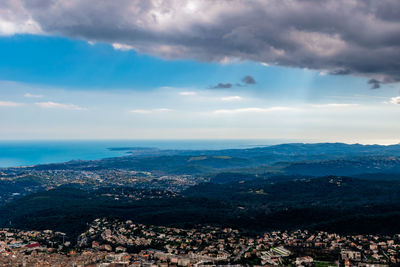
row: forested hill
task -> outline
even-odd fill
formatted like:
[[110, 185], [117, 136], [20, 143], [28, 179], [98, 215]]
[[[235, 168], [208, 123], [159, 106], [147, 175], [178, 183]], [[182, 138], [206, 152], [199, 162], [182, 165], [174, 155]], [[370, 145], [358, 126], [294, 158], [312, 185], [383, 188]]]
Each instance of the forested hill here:
[[190, 188], [178, 196], [135, 201], [121, 196], [118, 200], [104, 196], [108, 189], [115, 193], [119, 189], [111, 188], [91, 192], [65, 187], [33, 194], [6, 205], [0, 211], [1, 224], [6, 227], [10, 220], [15, 227], [35, 229], [52, 229], [64, 231], [72, 234], [77, 233], [86, 227], [86, 223], [100, 216], [118, 217], [144, 223], [160, 225], [172, 225], [186, 227], [203, 224], [230, 226], [251, 231], [261, 231], [277, 229], [315, 229], [346, 233], [400, 233], [398, 221], [400, 217], [400, 182], [386, 181], [369, 181], [345, 177], [330, 176], [311, 179], [297, 179], [280, 182], [272, 182], [268, 180], [260, 179], [223, 184], [201, 184]]
[[400, 145], [393, 145], [389, 146], [334, 143], [304, 144], [297, 143], [247, 149], [215, 150], [176, 150], [138, 149], [131, 148], [132, 155], [121, 157], [90, 161], [72, 161], [64, 163], [40, 165], [31, 167], [32, 170], [52, 170], [63, 169], [86, 170], [117, 169], [124, 169], [144, 171], [149, 171], [160, 174], [186, 174], [193, 175], [213, 173], [229, 170], [239, 170], [254, 174], [271, 172], [278, 173], [316, 175], [352, 175], [368, 173], [400, 173]]

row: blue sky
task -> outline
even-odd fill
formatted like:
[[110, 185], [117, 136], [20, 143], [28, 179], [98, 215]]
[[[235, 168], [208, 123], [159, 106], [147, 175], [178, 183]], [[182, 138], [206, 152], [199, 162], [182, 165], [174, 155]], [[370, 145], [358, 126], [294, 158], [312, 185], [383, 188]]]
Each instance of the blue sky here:
[[[288, 60], [276, 46], [271, 52], [262, 50], [253, 55], [254, 48], [235, 39], [223, 46], [209, 36], [206, 28], [200, 37], [214, 46], [203, 44], [203, 40], [197, 38], [198, 45], [191, 39], [196, 32], [188, 32], [193, 28], [178, 28], [179, 40], [171, 44], [176, 37], [166, 34], [173, 27], [166, 21], [160, 32], [160, 28], [148, 28], [145, 33], [155, 35], [144, 39], [118, 39], [117, 34], [88, 36], [85, 32], [74, 33], [64, 32], [65, 28], [53, 29], [39, 14], [31, 13], [28, 26], [19, 18], [3, 18], [0, 11], [0, 110], [1, 124], [0, 139], [6, 140], [17, 139], [271, 139], [302, 140], [307, 142], [332, 141], [390, 144], [399, 142], [400, 125], [398, 121], [400, 110], [399, 88], [396, 74], [392, 71], [363, 63], [367, 68], [359, 67], [361, 63], [340, 59], [339, 63], [325, 63], [328, 56], [331, 62], [335, 62], [334, 53], [339, 58], [344, 46], [336, 35], [326, 36], [322, 33], [289, 32], [297, 46], [304, 45], [304, 49], [291, 51], [296, 60]], [[192, 12], [196, 5], [182, 11], [174, 8], [175, 12]], [[248, 75], [255, 81], [247, 83], [242, 79]], [[303, 35], [314, 40], [312, 44], [302, 39]], [[79, 30], [88, 26], [78, 21]], [[254, 21], [242, 22], [251, 25]], [[370, 89], [375, 84], [380, 88]], [[237, 29], [229, 29], [237, 34]], [[281, 47], [291, 47], [287, 43]], [[134, 32], [140, 36], [144, 33]]]
[[[167, 60], [147, 55], [139, 54], [132, 50], [126, 51], [117, 50], [105, 43], [90, 44], [86, 41], [57, 37], [17, 35], [0, 39], [1, 60], [0, 65], [0, 97], [2, 105], [0, 111], [4, 128], [0, 133], [2, 139], [197, 139], [277, 139], [319, 141], [379, 142], [374, 135], [362, 132], [374, 131], [378, 123], [368, 120], [366, 111], [388, 112], [386, 130], [397, 127], [389, 117], [395, 112], [394, 120], [398, 114], [397, 106], [388, 103], [396, 94], [397, 89], [389, 84], [380, 90], [370, 90], [363, 77], [329, 75], [312, 70], [264, 65], [256, 62], [240, 61], [227, 63], [199, 62], [192, 60]], [[383, 143], [396, 141], [396, 136], [381, 132]], [[256, 84], [242, 85], [241, 79], [247, 75], [254, 77]], [[211, 88], [219, 83], [233, 83], [232, 88], [218, 89]]]
[[247, 73], [257, 78], [257, 84], [249, 89], [263, 89], [272, 93], [276, 90], [280, 92], [296, 88], [318, 89], [323, 86], [325, 90], [335, 90], [360, 89], [364, 92], [367, 87], [365, 79], [357, 79], [347, 76], [320, 75], [319, 71], [308, 71], [304, 69], [287, 68], [270, 66], [267, 67], [259, 63], [248, 61], [233, 62], [225, 64], [190, 60], [165, 60], [156, 57], [129, 51], [116, 50], [110, 45], [102, 43], [89, 44], [88, 42], [58, 37], [37, 36], [29, 35], [18, 35], [9, 37], [0, 37], [0, 71], [0, 79], [8, 80], [72, 89], [104, 89], [108, 90], [119, 89], [145, 90], [163, 86], [209, 88], [220, 82], [229, 83], [239, 83], [241, 78]]

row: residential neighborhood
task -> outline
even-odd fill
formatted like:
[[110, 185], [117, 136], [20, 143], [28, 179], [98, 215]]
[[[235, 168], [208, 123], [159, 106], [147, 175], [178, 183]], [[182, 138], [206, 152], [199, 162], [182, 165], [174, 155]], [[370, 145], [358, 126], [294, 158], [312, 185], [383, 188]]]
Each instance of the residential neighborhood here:
[[92, 222], [84, 233], [80, 234], [76, 242], [72, 242], [64, 233], [48, 230], [42, 231], [25, 231], [8, 228], [0, 230], [0, 266], [96, 266], [100, 267], [111, 266], [219, 266], [224, 265], [257, 266], [361, 266], [365, 267], [374, 266], [393, 266], [400, 263], [400, 235], [391, 236], [373, 235], [342, 235], [320, 231], [312, 232], [306, 230], [288, 231], [274, 231], [255, 236], [235, 229], [203, 226], [193, 229], [145, 225], [132, 222], [114, 219], [98, 218]]

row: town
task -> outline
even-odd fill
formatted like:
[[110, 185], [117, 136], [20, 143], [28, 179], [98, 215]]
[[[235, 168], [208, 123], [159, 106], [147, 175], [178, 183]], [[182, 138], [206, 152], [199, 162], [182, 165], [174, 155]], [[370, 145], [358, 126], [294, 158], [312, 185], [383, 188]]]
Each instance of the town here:
[[[19, 167], [15, 168], [3, 168], [0, 172], [0, 185], [5, 185], [0, 192], [0, 204], [7, 203], [24, 196], [40, 191], [49, 190], [63, 186], [74, 186], [88, 190], [95, 190], [106, 187], [110, 188], [119, 187], [127, 187], [139, 190], [159, 190], [167, 193], [163, 195], [175, 192], [180, 192], [199, 183], [207, 181], [206, 178], [188, 175], [159, 175], [148, 172], [136, 171], [120, 169], [108, 169], [91, 171], [73, 170], [32, 170], [26, 167]], [[135, 195], [134, 200], [139, 198]]]
[[89, 225], [87, 231], [79, 235], [75, 242], [63, 233], [49, 230], [41, 231], [27, 231], [5, 228], [0, 230], [0, 266], [96, 266], [100, 267], [113, 266], [219, 266], [227, 265], [250, 266], [317, 266], [321, 267], [334, 266], [393, 266], [400, 263], [400, 235], [389, 236], [381, 235], [342, 235], [320, 231], [299, 230], [295, 231], [274, 231], [256, 235], [229, 228], [221, 228], [210, 226], [202, 226], [192, 229], [147, 225], [115, 219], [98, 218]]

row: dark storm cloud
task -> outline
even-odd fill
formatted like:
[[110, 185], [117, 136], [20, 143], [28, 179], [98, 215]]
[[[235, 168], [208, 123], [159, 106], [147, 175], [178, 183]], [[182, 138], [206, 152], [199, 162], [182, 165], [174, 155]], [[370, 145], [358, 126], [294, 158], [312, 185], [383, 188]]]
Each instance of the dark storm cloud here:
[[228, 83], [219, 83], [216, 85], [209, 88], [214, 89], [223, 89], [232, 88], [233, 86], [240, 87], [249, 85], [253, 85], [257, 83], [256, 82], [253, 76], [247, 75], [241, 79], [242, 83], [234, 83], [236, 84]]
[[232, 86], [232, 84], [230, 83], [219, 83], [215, 86], [211, 87], [213, 89], [224, 89], [231, 88]]
[[242, 78], [242, 82], [245, 84], [251, 85], [256, 84], [256, 82], [254, 78], [252, 76], [248, 75]]
[[38, 25], [43, 33], [114, 44], [115, 48], [130, 48], [140, 52], [175, 59], [185, 58], [207, 61], [229, 62], [231, 60], [248, 60], [283, 66], [313, 69], [340, 75], [355, 75], [368, 77], [387, 83], [400, 81], [400, 0], [325, 0], [296, 0], [221, 0], [217, 1], [203, 0], [194, 1], [182, 0], [157, 1], [105, 0], [5, 0], [0, 6], [0, 23], [8, 23], [0, 26], [0, 33], [7, 34], [32, 31], [29, 25]]
[[378, 89], [382, 86], [380, 86], [381, 82], [375, 79], [371, 79], [368, 81], [368, 85], [369, 84], [371, 85], [371, 89]]

